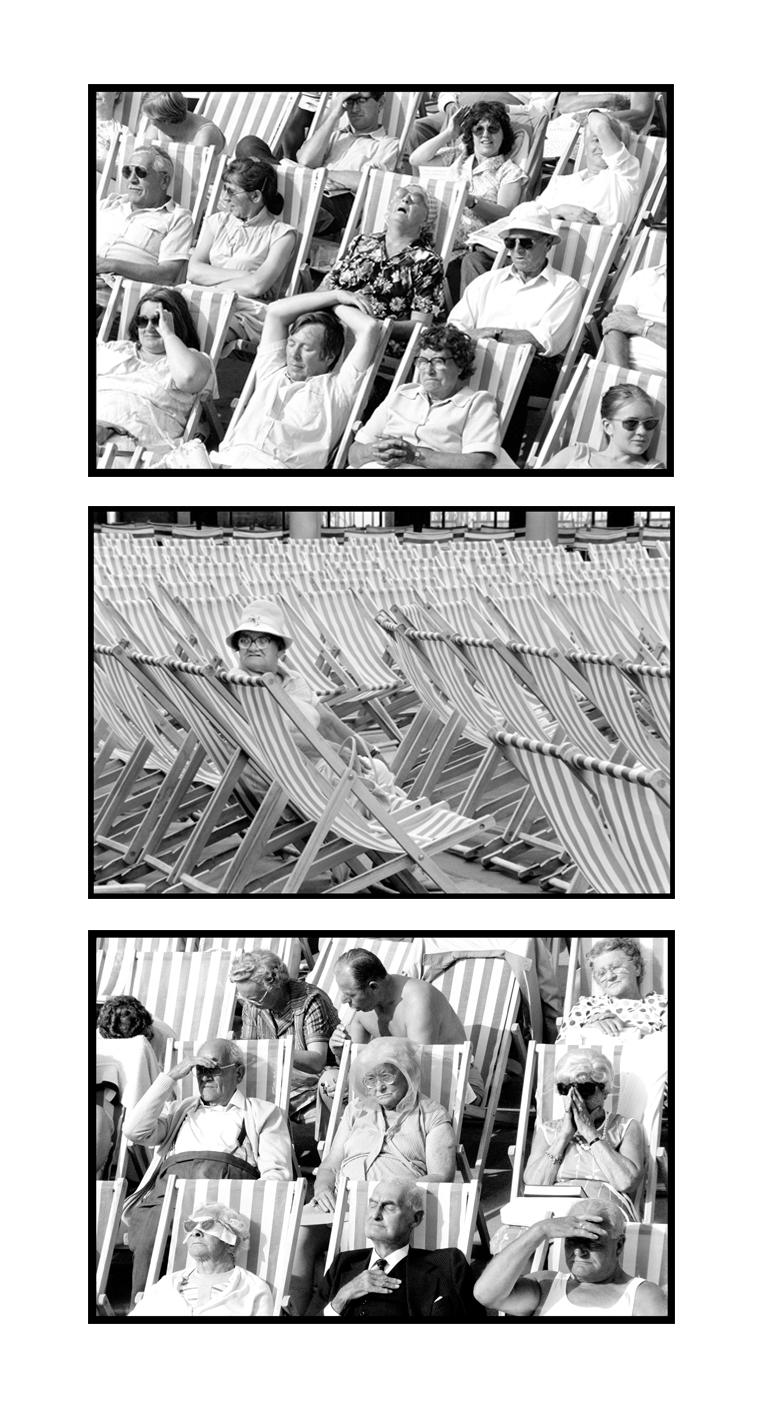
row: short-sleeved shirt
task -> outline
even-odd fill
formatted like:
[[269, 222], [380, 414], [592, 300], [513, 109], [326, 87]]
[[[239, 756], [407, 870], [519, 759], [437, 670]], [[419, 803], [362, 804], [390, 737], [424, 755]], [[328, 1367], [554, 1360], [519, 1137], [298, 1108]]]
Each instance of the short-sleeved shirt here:
[[[478, 161], [473, 154], [458, 160], [448, 169], [448, 173], [460, 179], [464, 178], [468, 180], [470, 194], [475, 198], [497, 203], [500, 188], [509, 182], [525, 182], [526, 175], [522, 168], [509, 156], [498, 155]], [[470, 234], [479, 230], [487, 224], [477, 213], [464, 207], [460, 220], [460, 237], [465, 241]]]
[[[288, 980], [288, 999], [281, 1012], [267, 1011], [244, 999], [242, 1003], [242, 1025], [241, 1038], [246, 1039], [278, 1039], [289, 1034], [293, 1037], [295, 1049], [306, 1050], [313, 1041], [327, 1043], [339, 1023], [339, 1017], [329, 997], [321, 990], [302, 981]], [[314, 1105], [316, 1098], [317, 1078], [311, 1079], [301, 1072], [294, 1072], [291, 1080], [290, 1103], [291, 1116], [297, 1117]]]
[[537, 206], [549, 211], [562, 204], [570, 204], [584, 207], [595, 213], [601, 225], [627, 224], [633, 216], [640, 191], [640, 161], [624, 145], [613, 155], [603, 154], [607, 167], [592, 175], [585, 169], [552, 180], [536, 199]]
[[97, 254], [102, 257], [145, 265], [151, 267], [170, 261], [187, 259], [191, 248], [193, 225], [191, 213], [171, 199], [161, 206], [134, 210], [127, 195], [112, 195], [99, 202], [97, 216]]
[[176, 386], [166, 356], [155, 362], [143, 361], [134, 342], [125, 340], [97, 343], [97, 417], [100, 422], [124, 428], [141, 444], [148, 447], [179, 439], [182, 435], [190, 412], [198, 398], [207, 394], [215, 397], [218, 391], [214, 369], [207, 355], [203, 355], [209, 366], [209, 376], [200, 395], [179, 390]]
[[257, 377], [254, 392], [235, 430], [233, 442], [222, 447], [214, 459], [219, 466], [239, 468], [284, 467], [319, 471], [326, 467], [332, 451], [342, 434], [365, 373], [356, 369], [350, 354], [338, 370], [295, 383], [288, 378], [286, 367], [286, 340], [267, 345], [262, 341], [257, 358]]
[[[438, 324], [444, 317], [444, 272], [442, 260], [435, 252], [429, 239], [421, 238], [393, 257], [387, 253], [385, 232], [359, 235], [353, 240], [345, 257], [336, 263], [324, 281], [324, 288], [364, 291], [372, 303], [372, 314], [379, 319], [409, 320], [416, 314], [429, 314]], [[402, 341], [392, 341], [391, 352], [397, 353], [396, 345], [405, 348]]]
[[[256, 272], [267, 259], [274, 244], [286, 235], [296, 236], [295, 229], [273, 217], [263, 218], [260, 213], [250, 221], [243, 222], [231, 213], [217, 212], [205, 221], [203, 227], [203, 237], [213, 236], [208, 258], [211, 267], [242, 272]], [[281, 292], [282, 281], [270, 290], [262, 293], [260, 300], [275, 300]]]
[[541, 345], [543, 354], [549, 357], [556, 356], [565, 350], [576, 327], [582, 306], [583, 292], [577, 281], [552, 268], [548, 263], [537, 277], [525, 282], [510, 266], [479, 276], [468, 285], [461, 299], [449, 315], [449, 321], [471, 333], [476, 329], [493, 328], [529, 331]]
[[357, 442], [372, 443], [383, 435], [404, 437], [418, 446], [449, 454], [489, 453], [496, 459], [500, 451], [499, 418], [495, 399], [486, 391], [460, 388], [450, 398], [431, 402], [420, 384], [412, 383], [401, 387], [378, 408], [357, 436]]
[[[362, 171], [364, 166], [369, 165], [377, 169], [394, 170], [398, 159], [399, 141], [387, 134], [384, 128], [380, 127], [367, 134], [356, 134], [345, 119], [332, 133], [321, 163], [331, 173], [335, 170], [348, 171]], [[330, 176], [325, 189], [332, 194], [349, 190], [343, 183], [339, 183]], [[298, 155], [301, 162], [301, 150]]]
[[[657, 324], [667, 326], [667, 265], [663, 264], [637, 271], [626, 280], [615, 303], [619, 306], [626, 306], [634, 308], [642, 320], [651, 320]], [[629, 337], [629, 368], [642, 369], [665, 374], [667, 365], [666, 350], [649, 339], [638, 335]]]

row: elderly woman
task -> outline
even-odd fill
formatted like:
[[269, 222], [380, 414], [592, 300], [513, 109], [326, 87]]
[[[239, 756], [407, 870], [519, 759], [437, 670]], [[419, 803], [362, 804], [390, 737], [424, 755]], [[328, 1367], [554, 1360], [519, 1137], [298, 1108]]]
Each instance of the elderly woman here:
[[637, 1121], [606, 1110], [605, 1103], [613, 1083], [613, 1069], [609, 1060], [596, 1048], [570, 1048], [560, 1058], [555, 1067], [555, 1083], [558, 1094], [563, 1098], [563, 1115], [559, 1120], [537, 1126], [524, 1176], [525, 1185], [548, 1186], [582, 1184], [585, 1194], [596, 1196], [612, 1195], [630, 1219], [638, 1219], [631, 1197], [642, 1181], [645, 1167], [645, 1150], [643, 1132]]
[[491, 393], [466, 387], [474, 366], [475, 341], [457, 326], [442, 325], [423, 332], [416, 361], [416, 381], [400, 386], [377, 410], [358, 433], [350, 454], [349, 467], [466, 470], [516, 466], [501, 449], [498, 407]]
[[515, 135], [506, 105], [496, 101], [481, 101], [457, 110], [446, 121], [440, 133], [414, 150], [409, 159], [414, 172], [460, 142], [460, 153], [446, 170], [446, 175], [468, 180], [468, 193], [461, 216], [458, 237], [446, 274], [453, 299], [457, 301], [469, 282], [491, 266], [494, 257], [483, 258], [482, 265], [462, 263], [468, 237], [490, 223], [507, 215], [521, 200], [526, 178], [525, 172], [511, 157]]
[[166, 449], [180, 441], [191, 410], [200, 394], [217, 394], [215, 373], [209, 356], [200, 351], [199, 339], [187, 305], [179, 291], [165, 287], [153, 287], [141, 297], [130, 323], [127, 340], [97, 342], [97, 443], [101, 446], [111, 439], [123, 447], [143, 446]]
[[330, 999], [323, 991], [304, 981], [292, 979], [284, 962], [273, 952], [260, 950], [238, 955], [232, 965], [230, 976], [242, 1001], [241, 1039], [276, 1039], [290, 1035], [294, 1044], [289, 1117], [294, 1122], [313, 1120], [318, 1078], [328, 1060], [328, 1042], [339, 1023], [338, 1015]]
[[404, 184], [395, 193], [387, 213], [384, 232], [358, 235], [351, 243], [346, 255], [337, 262], [321, 283], [320, 290], [339, 289], [360, 294], [365, 299], [365, 312], [379, 320], [393, 318], [394, 326], [389, 352], [395, 354], [402, 351], [416, 323], [429, 324], [444, 317], [443, 264], [433, 247], [434, 206], [424, 188], [414, 184]]
[[199, 239], [190, 256], [189, 281], [197, 286], [214, 286], [219, 290], [236, 292], [237, 299], [229, 330], [234, 337], [258, 341], [262, 333], [265, 313], [264, 304], [282, 295], [287, 270], [296, 247], [297, 235], [295, 229], [277, 219], [284, 205], [274, 168], [266, 162], [239, 159], [228, 163], [224, 176], [219, 210], [204, 222]]
[[559, 469], [579, 470], [584, 467], [612, 470], [665, 470], [665, 463], [647, 457], [647, 451], [660, 421], [654, 400], [636, 385], [618, 384], [606, 392], [601, 400], [600, 411], [604, 435], [604, 446], [598, 450], [585, 443], [575, 443], [558, 452], [545, 466], [544, 470]]
[[[475, 1286], [474, 1297], [486, 1307], [516, 1316], [567, 1319], [608, 1319], [661, 1317], [667, 1314], [666, 1296], [659, 1286], [638, 1276], [632, 1277], [621, 1266], [627, 1221], [620, 1207], [612, 1201], [586, 1199], [575, 1203], [566, 1216], [545, 1219], [532, 1224], [492, 1259]], [[568, 1273], [547, 1270], [528, 1272], [537, 1247], [563, 1238]]]
[[226, 137], [214, 123], [188, 109], [186, 96], [181, 91], [148, 91], [143, 101], [142, 111], [162, 136], [171, 141], [199, 146], [212, 146], [217, 155], [226, 148]]
[[561, 1025], [559, 1040], [571, 1039], [577, 1029], [583, 1035], [620, 1035], [623, 1040], [637, 1039], [663, 1031], [667, 1025], [667, 998], [655, 992], [643, 994], [641, 988], [644, 970], [644, 960], [637, 941], [629, 937], [612, 937], [595, 940], [585, 959], [593, 980], [593, 994], [581, 996]]
[[313, 1200], [305, 1206], [293, 1277], [292, 1294], [299, 1313], [304, 1312], [310, 1296], [315, 1260], [327, 1247], [336, 1197], [336, 1186], [340, 1177], [371, 1181], [406, 1176], [429, 1181], [454, 1180], [456, 1163], [456, 1139], [448, 1112], [440, 1105], [419, 1092], [420, 1073], [418, 1056], [412, 1044], [401, 1038], [384, 1037], [373, 1040], [358, 1053], [350, 1072], [351, 1101], [346, 1108], [338, 1130], [317, 1171]]
[[235, 1262], [238, 1245], [243, 1253], [247, 1249], [250, 1236], [250, 1224], [246, 1217], [224, 1205], [215, 1202], [200, 1205], [184, 1223], [185, 1241], [188, 1251], [188, 1262], [184, 1269], [167, 1274], [145, 1292], [131, 1312], [130, 1317], [147, 1318], [165, 1317], [175, 1319], [194, 1317], [233, 1318], [270, 1317], [273, 1313], [273, 1294], [267, 1283]]
[[584, 127], [584, 167], [570, 174], [552, 179], [536, 199], [537, 206], [550, 212], [555, 219], [565, 222], [585, 222], [611, 226], [618, 224], [627, 225], [633, 216], [641, 191], [641, 175], [639, 159], [628, 150], [630, 131], [621, 121], [597, 109], [589, 111]]
[[126, 1039], [142, 1036], [146, 1038], [160, 1065], [164, 1063], [167, 1041], [176, 1037], [173, 1031], [165, 1022], [155, 1020], [143, 1004], [135, 996], [116, 995], [97, 1005], [97, 1029], [99, 1036], [105, 1039]]

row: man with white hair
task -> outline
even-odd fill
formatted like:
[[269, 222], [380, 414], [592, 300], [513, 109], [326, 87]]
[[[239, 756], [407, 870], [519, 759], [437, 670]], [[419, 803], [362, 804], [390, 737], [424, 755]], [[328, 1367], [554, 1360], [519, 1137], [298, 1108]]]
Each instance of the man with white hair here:
[[238, 1246], [243, 1253], [248, 1246], [250, 1231], [248, 1218], [224, 1205], [215, 1202], [198, 1206], [184, 1224], [184, 1243], [188, 1248], [188, 1261], [183, 1270], [167, 1274], [142, 1295], [130, 1316], [141, 1318], [183, 1318], [196, 1317], [233, 1318], [269, 1317], [273, 1311], [273, 1295], [267, 1283], [235, 1262]]
[[136, 147], [129, 162], [122, 168], [125, 190], [102, 199], [97, 207], [97, 304], [106, 305], [110, 287], [117, 276], [157, 285], [176, 285], [183, 279], [192, 243], [193, 225], [191, 213], [170, 198], [169, 193], [174, 173], [173, 163], [168, 153], [157, 146]]
[[349, 1321], [396, 1322], [423, 1321], [468, 1322], [485, 1320], [485, 1314], [472, 1295], [472, 1276], [464, 1254], [454, 1247], [426, 1251], [411, 1246], [411, 1236], [424, 1214], [424, 1198], [419, 1186], [400, 1177], [378, 1182], [369, 1196], [365, 1232], [373, 1246], [340, 1253], [329, 1268], [320, 1290], [324, 1317], [340, 1317]]
[[[157, 1149], [139, 1189], [128, 1200], [122, 1215], [128, 1226], [126, 1242], [133, 1252], [133, 1294], [144, 1287], [166, 1184], [175, 1176], [196, 1179], [292, 1179], [290, 1135], [284, 1113], [274, 1105], [255, 1097], [248, 1097], [238, 1088], [245, 1075], [244, 1059], [238, 1045], [224, 1038], [206, 1041], [199, 1053], [158, 1076], [138, 1102], [126, 1112], [122, 1129], [129, 1141]], [[174, 1101], [176, 1084], [195, 1068], [200, 1095]]]
[[[626, 1222], [620, 1207], [611, 1201], [586, 1199], [576, 1202], [565, 1217], [552, 1217], [534, 1223], [493, 1258], [474, 1288], [475, 1298], [488, 1308], [516, 1316], [565, 1319], [665, 1317], [667, 1310], [666, 1293], [656, 1284], [623, 1271], [621, 1262], [625, 1239]], [[533, 1273], [527, 1272], [538, 1245], [563, 1238], [568, 1272], [545, 1270]]]

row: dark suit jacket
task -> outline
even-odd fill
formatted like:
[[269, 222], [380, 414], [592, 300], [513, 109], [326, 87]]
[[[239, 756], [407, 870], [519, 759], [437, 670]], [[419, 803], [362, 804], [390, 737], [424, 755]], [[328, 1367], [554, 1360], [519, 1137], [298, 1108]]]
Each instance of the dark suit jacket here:
[[[451, 1248], [429, 1251], [411, 1248], [408, 1255], [406, 1276], [406, 1291], [409, 1317], [412, 1321], [485, 1322], [486, 1312], [473, 1297], [474, 1280], [464, 1255], [457, 1249]], [[368, 1267], [371, 1253], [369, 1247], [342, 1253], [334, 1260], [321, 1285], [319, 1294], [323, 1307], [329, 1303], [342, 1287]]]

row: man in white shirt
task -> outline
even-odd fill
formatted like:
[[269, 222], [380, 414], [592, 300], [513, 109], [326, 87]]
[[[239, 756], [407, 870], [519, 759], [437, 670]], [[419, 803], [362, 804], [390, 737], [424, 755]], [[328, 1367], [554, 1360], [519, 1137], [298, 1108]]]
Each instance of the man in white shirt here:
[[[319, 471], [325, 468], [349, 418], [356, 396], [375, 355], [379, 339], [380, 323], [369, 314], [369, 303], [364, 295], [339, 289], [313, 292], [269, 304], [256, 364], [257, 375], [255, 389], [233, 431], [211, 459], [217, 467], [251, 469], [299, 469]], [[356, 343], [341, 364], [345, 326], [351, 331]]]
[[585, 166], [577, 172], [552, 179], [536, 199], [537, 208], [550, 211], [555, 219], [565, 222], [595, 222], [602, 225], [628, 224], [633, 217], [640, 194], [641, 180], [639, 160], [628, 149], [629, 130], [615, 118], [594, 108], [588, 115], [583, 135]]
[[667, 270], [666, 263], [637, 271], [625, 281], [620, 293], [619, 302], [603, 321], [602, 329], [605, 337], [605, 354], [607, 361], [625, 368], [646, 370], [666, 374], [667, 310]]
[[[124, 1117], [123, 1132], [129, 1141], [157, 1149], [138, 1191], [128, 1201], [122, 1214], [128, 1226], [126, 1240], [134, 1255], [132, 1293], [144, 1289], [166, 1182], [175, 1175], [191, 1178], [292, 1179], [291, 1141], [284, 1113], [274, 1105], [254, 1097], [247, 1097], [238, 1088], [245, 1075], [245, 1060], [236, 1044], [224, 1038], [206, 1041], [199, 1054], [162, 1073]], [[176, 1084], [195, 1068], [200, 1095], [175, 1102]]]
[[411, 1236], [424, 1215], [424, 1198], [416, 1183], [396, 1178], [378, 1182], [369, 1197], [365, 1233], [373, 1247], [343, 1252], [331, 1264], [320, 1289], [323, 1316], [356, 1321], [388, 1322], [429, 1321], [466, 1322], [485, 1320], [485, 1312], [472, 1296], [472, 1276], [464, 1255], [455, 1247], [429, 1251], [411, 1248]]
[[529, 214], [530, 206], [524, 215], [513, 213], [501, 222], [495, 224], [511, 257], [509, 266], [479, 276], [469, 284], [459, 302], [450, 313], [449, 320], [477, 338], [493, 338], [507, 344], [532, 344], [536, 353], [504, 441], [505, 451], [515, 458], [525, 426], [527, 399], [532, 396], [548, 396], [554, 388], [558, 371], [557, 357], [565, 351], [576, 328], [585, 294], [578, 282], [553, 268], [549, 262], [549, 251], [560, 241], [548, 212]]
[[119, 276], [156, 285], [176, 285], [183, 279], [192, 243], [193, 223], [191, 213], [168, 197], [175, 169], [168, 153], [155, 146], [135, 149], [129, 164], [121, 172], [127, 185], [124, 193], [112, 195], [99, 202], [97, 212], [97, 306], [106, 306], [114, 279]]
[[329, 175], [316, 229], [318, 236], [337, 238], [344, 230], [364, 166], [394, 171], [397, 162], [399, 147], [398, 139], [387, 134], [380, 121], [385, 89], [367, 88], [360, 91], [342, 91], [333, 95], [327, 115], [313, 136], [307, 139], [296, 154], [299, 164], [314, 168], [327, 167]]

